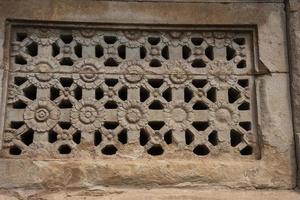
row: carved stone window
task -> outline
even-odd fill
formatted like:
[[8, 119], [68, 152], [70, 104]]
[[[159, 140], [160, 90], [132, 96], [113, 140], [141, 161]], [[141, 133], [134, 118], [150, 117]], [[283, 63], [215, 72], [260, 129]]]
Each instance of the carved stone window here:
[[11, 46], [6, 108], [5, 129], [3, 143], [3, 155], [7, 157], [59, 158], [64, 157], [108, 157], [113, 155], [125, 157], [165, 156], [171, 158], [196, 158], [200, 156], [223, 157], [258, 158], [260, 154], [255, 124], [254, 61], [254, 48], [252, 31], [194, 28], [157, 28], [133, 27], [109, 29], [98, 27], [87, 28], [41, 27], [16, 26], [11, 29]]

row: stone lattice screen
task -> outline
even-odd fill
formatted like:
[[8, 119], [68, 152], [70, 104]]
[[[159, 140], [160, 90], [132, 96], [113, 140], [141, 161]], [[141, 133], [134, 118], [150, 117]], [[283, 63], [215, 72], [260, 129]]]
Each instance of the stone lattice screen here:
[[224, 29], [184, 28], [176, 27], [167, 29], [142, 27], [114, 28], [80, 28], [13, 26], [10, 33], [10, 51], [9, 76], [7, 80], [7, 93], [2, 150], [2, 156], [16, 158], [24, 157], [45, 158], [88, 157], [107, 157], [115, 155], [123, 157], [166, 156], [172, 158], [183, 158], [203, 156], [242, 158], [260, 158], [259, 139], [255, 124], [256, 105], [254, 83], [254, 46], [252, 31], [237, 29]]

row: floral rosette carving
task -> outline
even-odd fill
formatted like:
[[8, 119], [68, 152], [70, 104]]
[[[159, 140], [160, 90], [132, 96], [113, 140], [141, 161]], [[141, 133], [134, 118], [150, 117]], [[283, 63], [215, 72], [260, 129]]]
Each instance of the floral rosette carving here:
[[226, 87], [235, 85], [237, 81], [237, 77], [234, 74], [234, 66], [232, 63], [232, 62], [224, 60], [217, 60], [210, 62], [208, 66], [208, 80], [211, 85], [218, 88], [226, 88]]
[[74, 80], [75, 83], [83, 88], [88, 89], [94, 89], [100, 85], [103, 81], [103, 75], [98, 73], [101, 73], [100, 66], [99, 62], [97, 60], [93, 59], [89, 58], [91, 59], [86, 59], [78, 61], [75, 65], [74, 70], [75, 73], [72, 76]]
[[232, 38], [234, 37], [234, 33], [228, 32], [204, 32], [203, 35], [204, 39], [208, 45], [213, 46], [217, 48], [222, 48], [228, 46], [232, 44]]
[[145, 33], [141, 31], [131, 30], [125, 30], [127, 31], [122, 31], [120, 34], [123, 36], [121, 37], [120, 38], [120, 43], [126, 45], [128, 47], [135, 48], [143, 46], [146, 42]]
[[9, 128], [7, 129], [6, 129], [3, 135], [3, 147], [8, 148], [14, 145], [15, 144], [14, 141], [15, 140], [17, 139], [16, 132], [16, 130], [14, 129]]
[[72, 124], [75, 128], [84, 132], [91, 132], [96, 130], [100, 128], [102, 124], [103, 115], [104, 115], [103, 111], [99, 102], [94, 99], [90, 98], [89, 98], [78, 101], [75, 105], [74, 105], [71, 111], [71, 120]]
[[45, 58], [37, 58], [32, 61], [28, 67], [27, 70], [33, 73], [28, 73], [27, 75], [28, 81], [37, 87], [42, 89], [49, 88], [52, 86], [56, 85], [58, 82], [57, 78], [59, 77], [54, 73], [58, 68], [59, 70], [59, 65], [55, 59]]
[[192, 125], [192, 115], [191, 117], [192, 111], [193, 111], [191, 107], [184, 103], [182, 103], [172, 102], [172, 103], [168, 105], [168, 107], [164, 109], [165, 113], [167, 114], [166, 117], [166, 125], [174, 130], [183, 130], [187, 128], [191, 123]]
[[172, 87], [178, 88], [182, 86], [187, 85], [190, 83], [191, 78], [192, 78], [190, 73], [189, 72], [189, 66], [187, 62], [182, 60], [177, 60], [175, 61], [171, 61], [166, 63], [168, 72], [168, 77], [167, 81], [171, 88]]
[[98, 32], [94, 29], [82, 29], [80, 30], [74, 30], [72, 33], [75, 41], [79, 43], [84, 46], [95, 45], [99, 43], [101, 41], [103, 34], [102, 34]]
[[27, 126], [32, 129], [38, 132], [45, 132], [51, 130], [57, 123], [60, 117], [60, 111], [52, 101], [42, 98], [37, 100], [36, 100], [31, 104], [26, 107], [24, 114], [24, 120]]
[[209, 108], [209, 124], [213, 126], [215, 130], [227, 130], [232, 128], [238, 125], [239, 121], [239, 114], [238, 109], [231, 104], [219, 102], [217, 102]]
[[138, 130], [144, 127], [147, 123], [147, 117], [148, 119], [147, 112], [147, 108], [137, 101], [130, 101], [128, 102], [124, 102], [120, 108], [120, 110], [118, 113], [119, 122], [121, 126], [127, 129], [132, 130]]
[[40, 29], [29, 29], [30, 36], [28, 37], [39, 44], [44, 46], [51, 45], [56, 42], [57, 39], [59, 35], [59, 31], [54, 29], [42, 28], [38, 28]]
[[162, 39], [165, 44], [170, 45], [174, 47], [182, 46], [187, 45], [190, 39], [191, 33], [192, 32], [175, 31], [170, 31], [168, 32], [163, 34], [163, 35]]
[[127, 62], [123, 62], [121, 66], [121, 69], [124, 75], [123, 74], [122, 82], [129, 88], [139, 88], [144, 82], [144, 76], [145, 72], [144, 67], [145, 64], [141, 61], [125, 61]]

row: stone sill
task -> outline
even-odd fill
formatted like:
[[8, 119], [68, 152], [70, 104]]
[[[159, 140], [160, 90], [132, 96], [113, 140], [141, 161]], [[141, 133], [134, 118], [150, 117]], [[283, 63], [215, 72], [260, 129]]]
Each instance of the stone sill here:
[[147, 200], [197, 200], [201, 199], [212, 200], [230, 200], [234, 199], [243, 200], [279, 200], [283, 199], [296, 200], [300, 200], [300, 192], [291, 190], [238, 190], [222, 189], [214, 190], [210, 189], [204, 190], [182, 189], [167, 188], [161, 189], [139, 189], [105, 188], [94, 188], [96, 189], [82, 190], [78, 190], [42, 191], [23, 190], [5, 191], [4, 190], [0, 191], [0, 200], [9, 200], [32, 199], [55, 200], [97, 200], [95, 199], [108, 200]]

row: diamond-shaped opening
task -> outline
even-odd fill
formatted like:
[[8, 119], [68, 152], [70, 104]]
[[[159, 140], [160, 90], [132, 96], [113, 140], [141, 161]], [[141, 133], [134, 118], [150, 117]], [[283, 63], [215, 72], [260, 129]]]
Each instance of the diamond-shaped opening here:
[[154, 88], [159, 88], [164, 82], [164, 80], [162, 79], [148, 79], [148, 83]]
[[169, 58], [169, 50], [168, 46], [166, 46], [164, 47], [163, 48], [161, 53], [162, 57], [164, 57], [167, 61]]
[[61, 145], [58, 149], [58, 152], [61, 154], [70, 154], [72, 150], [70, 146], [66, 144]]
[[187, 46], [183, 46], [182, 49], [182, 58], [184, 59], [188, 59], [191, 55], [191, 49]]
[[118, 134], [118, 141], [122, 143], [123, 144], [127, 144], [128, 140], [127, 131], [128, 130], [124, 129]]
[[231, 130], [230, 134], [231, 142], [231, 146], [234, 147], [241, 143], [243, 138], [243, 135], [238, 132], [235, 130]]
[[150, 94], [148, 90], [143, 87], [140, 87], [140, 101], [143, 102], [149, 98]]
[[105, 79], [105, 84], [108, 86], [112, 86], [112, 87], [116, 85], [118, 83], [118, 79]]
[[113, 155], [117, 153], [118, 149], [113, 145], [107, 145], [101, 150], [102, 154], [107, 155]]
[[205, 53], [206, 57], [210, 59], [211, 60], [215, 59], [214, 58], [214, 55], [213, 48], [214, 47], [210, 46], [205, 49]]
[[212, 87], [214, 88], [209, 89], [207, 92], [207, 97], [210, 101], [215, 102], [216, 102], [216, 90], [217, 92], [216, 88]]
[[114, 101], [107, 101], [104, 105], [105, 108], [108, 109], [117, 109], [118, 108], [118, 104]]
[[189, 102], [193, 97], [193, 91], [186, 87], [185, 89], [184, 87], [184, 100], [185, 102]]
[[50, 130], [48, 134], [48, 141], [49, 143], [53, 143], [57, 141], [57, 135], [58, 135], [55, 131], [51, 130]]
[[160, 42], [160, 38], [158, 37], [150, 37], [149, 36], [148, 41], [151, 45], [156, 45]]
[[21, 148], [17, 147], [19, 146], [13, 145], [15, 146], [10, 147], [9, 152], [10, 155], [20, 155], [22, 152]]
[[14, 80], [14, 84], [18, 86], [19, 86], [26, 82], [27, 80], [27, 78], [25, 77], [15, 77]]
[[22, 42], [27, 36], [27, 33], [16, 33], [16, 41]]
[[76, 144], [80, 144], [81, 140], [81, 133], [82, 132], [78, 131], [74, 133], [72, 137], [72, 139]]
[[65, 99], [61, 101], [58, 105], [59, 108], [72, 108], [73, 106], [71, 102], [69, 101], [71, 100]]
[[249, 131], [251, 130], [251, 122], [245, 121], [246, 122], [241, 122], [240, 121], [239, 126], [243, 128], [244, 130]]
[[126, 46], [124, 45], [122, 45], [118, 47], [118, 54], [120, 58], [125, 59], [126, 59]]
[[11, 121], [10, 123], [10, 127], [14, 129], [18, 129], [24, 125], [26, 123], [23, 121]]
[[251, 155], [253, 152], [253, 148], [250, 146], [248, 145], [240, 151], [240, 154], [243, 155]]
[[27, 63], [26, 59], [22, 56], [19, 55], [15, 57], [15, 64], [24, 65], [28, 64]]
[[102, 135], [99, 131], [95, 131], [94, 136], [94, 145], [97, 146], [102, 142]]
[[108, 44], [113, 44], [117, 41], [117, 37], [113, 36], [104, 36], [104, 41]]
[[59, 126], [63, 129], [67, 129], [66, 130], [70, 128], [72, 124], [69, 122], [64, 122], [60, 121], [62, 122], [58, 122]]
[[164, 152], [164, 150], [161, 145], [157, 144], [153, 145], [150, 149], [148, 149], [147, 153], [153, 156], [158, 156], [163, 154]]
[[207, 104], [206, 104], [202, 101], [197, 101], [193, 106], [192, 108], [195, 110], [207, 110], [209, 108]]
[[97, 58], [101, 58], [104, 54], [102, 46], [98, 45], [96, 45], [95, 48], [95, 55]]
[[189, 145], [194, 141], [194, 135], [191, 131], [187, 130], [185, 132], [185, 142], [188, 146]]
[[193, 149], [193, 153], [199, 156], [204, 156], [209, 154], [210, 152], [209, 148], [205, 145], [198, 145]]
[[38, 44], [35, 42], [33, 42], [27, 46], [26, 47], [26, 51], [29, 55], [35, 57], [33, 56], [37, 56], [38, 52]]
[[120, 99], [124, 101], [127, 100], [128, 94], [127, 88], [126, 87], [122, 87], [118, 92], [118, 95]]
[[199, 131], [203, 131], [207, 129], [209, 127], [209, 123], [204, 121], [196, 121], [192, 123], [192, 125], [195, 129]]
[[117, 122], [104, 122], [104, 126], [107, 130], [108, 129], [112, 130], [118, 127], [119, 123]]
[[75, 55], [79, 58], [83, 57], [82, 56], [82, 45], [81, 44], [77, 44], [74, 48]]
[[22, 109], [26, 108], [27, 105], [21, 100], [16, 101], [18, 102], [13, 103], [13, 108], [16, 109]]
[[206, 67], [206, 63], [201, 59], [194, 59], [192, 63], [192, 67], [197, 68], [205, 68]]
[[95, 98], [98, 100], [104, 97], [104, 93], [102, 89], [100, 88], [96, 88], [95, 93]]
[[250, 110], [250, 103], [249, 103], [245, 101], [240, 105], [239, 104], [238, 110]]
[[64, 35], [60, 35], [61, 40], [66, 44], [70, 44], [72, 42], [73, 38], [73, 36], [69, 34], [62, 34]]
[[194, 79], [193, 81], [192, 79], [192, 84], [197, 88], [202, 88], [209, 82], [205, 79]]
[[117, 61], [116, 60], [112, 58], [108, 58], [104, 63], [105, 66], [112, 67], [117, 67], [118, 65]]
[[52, 46], [52, 56], [55, 57], [60, 53], [60, 47], [55, 43], [53, 43]]
[[152, 59], [149, 64], [150, 67], [160, 67], [161, 66], [161, 62], [160, 61], [156, 59]]
[[241, 60], [237, 65], [237, 68], [242, 69], [242, 68], [246, 68], [247, 66], [246, 61], [245, 60]]
[[165, 100], [169, 102], [172, 101], [172, 89], [170, 88], [166, 89], [162, 94], [163, 98], [167, 99]]
[[240, 79], [239, 78], [238, 83], [241, 87], [245, 88], [249, 86], [249, 80], [247, 79]]
[[24, 95], [26, 97], [32, 100], [36, 99], [37, 91], [37, 87], [33, 85], [32, 85], [28, 87], [23, 89]]
[[210, 133], [208, 137], [208, 141], [214, 146], [218, 145], [218, 136], [217, 131], [214, 131]]
[[233, 59], [236, 55], [236, 53], [235, 49], [232, 48], [228, 46], [226, 48], [226, 59], [229, 60]]
[[73, 83], [73, 79], [71, 78], [62, 78], [64, 77], [60, 78], [60, 82], [63, 87], [70, 87]]
[[162, 121], [151, 121], [147, 123], [149, 124], [148, 125], [154, 130], [159, 130], [166, 124]]
[[240, 92], [237, 90], [233, 88], [229, 88], [231, 89], [228, 89], [228, 97], [229, 103], [233, 103], [238, 99], [240, 98]]
[[198, 37], [194, 37], [192, 38], [191, 39], [192, 43], [196, 46], [200, 46], [202, 44], [203, 40], [203, 39]]
[[149, 105], [149, 109], [156, 110], [162, 110], [164, 108], [161, 102], [157, 100], [155, 100]]
[[140, 131], [140, 135], [139, 140], [141, 146], [143, 146], [147, 144], [150, 139], [150, 137], [148, 133], [147, 133], [145, 129], [141, 129]]
[[34, 131], [31, 129], [28, 130], [21, 135], [21, 141], [28, 146], [31, 144], [32, 144], [34, 135]]
[[64, 57], [60, 62], [61, 65], [72, 66], [73, 64], [73, 63], [72, 59], [68, 57]]
[[172, 144], [172, 139], [173, 141], [172, 135], [172, 131], [170, 130], [164, 134], [164, 141], [168, 144]]

